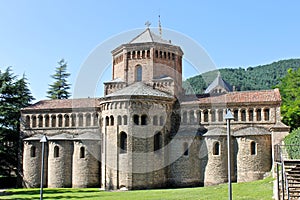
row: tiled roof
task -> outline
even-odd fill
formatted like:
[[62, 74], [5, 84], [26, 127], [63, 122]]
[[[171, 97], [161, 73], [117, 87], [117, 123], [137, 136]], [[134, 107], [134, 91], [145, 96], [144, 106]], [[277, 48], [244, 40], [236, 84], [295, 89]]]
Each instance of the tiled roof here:
[[48, 109], [57, 109], [76, 108], [92, 108], [97, 106], [98, 104], [99, 106], [99, 100], [94, 98], [83, 98], [81, 99], [64, 99], [46, 100], [42, 100], [28, 107], [21, 109], [24, 110], [29, 110]]
[[172, 98], [174, 97], [166, 93], [162, 92], [158, 90], [153, 89], [152, 87], [148, 86], [141, 82], [137, 82], [115, 92], [105, 96], [106, 97], [126, 96], [152, 96], [163, 97]]
[[153, 42], [166, 44], [170, 44], [172, 43], [168, 41], [161, 38], [161, 36], [159, 36], [150, 31], [150, 30], [148, 27], [146, 30], [137, 36], [129, 42], [129, 44], [142, 43], [148, 43]]
[[182, 102], [184, 104], [212, 104], [233, 103], [252, 103], [277, 102], [281, 102], [281, 97], [278, 89], [274, 89], [274, 90], [251, 91], [233, 92], [232, 92], [225, 94], [213, 96], [196, 98]]

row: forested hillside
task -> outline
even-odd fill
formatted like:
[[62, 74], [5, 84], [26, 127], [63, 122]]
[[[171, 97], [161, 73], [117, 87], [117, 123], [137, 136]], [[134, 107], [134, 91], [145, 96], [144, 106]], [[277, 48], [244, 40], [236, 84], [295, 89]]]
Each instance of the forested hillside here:
[[270, 64], [253, 67], [243, 68], [226, 68], [207, 72], [197, 76], [188, 79], [184, 81], [183, 86], [187, 93], [193, 93], [200, 94], [204, 92], [207, 87], [216, 77], [219, 71], [221, 74], [222, 78], [233, 86], [235, 86], [236, 90], [242, 91], [249, 90], [257, 90], [270, 89], [279, 83], [280, 79], [286, 75], [289, 68], [296, 69], [300, 68], [300, 59], [290, 59], [288, 60], [283, 60], [276, 62]]

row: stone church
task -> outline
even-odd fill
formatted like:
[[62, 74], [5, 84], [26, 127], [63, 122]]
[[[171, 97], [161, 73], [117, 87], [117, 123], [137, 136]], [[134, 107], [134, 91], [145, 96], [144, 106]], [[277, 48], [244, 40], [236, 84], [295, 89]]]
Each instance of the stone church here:
[[261, 179], [272, 169], [275, 145], [281, 142], [284, 136], [289, 133], [289, 128], [281, 122], [280, 109], [281, 97], [278, 89], [259, 91], [237, 91], [219, 75], [208, 87], [204, 94], [186, 95], [182, 87], [182, 59], [184, 53], [181, 48], [164, 39], [147, 28], [129, 42], [121, 45], [112, 51], [112, 80], [104, 83], [104, 97], [95, 98], [56, 100], [42, 100], [21, 110], [22, 120], [21, 130], [23, 138], [23, 181], [25, 187], [39, 187], [41, 175], [41, 137], [46, 134], [47, 139], [44, 163], [44, 186], [52, 188], [61, 187], [99, 187], [109, 190], [125, 188], [130, 189], [138, 189], [176, 187], [203, 186], [223, 183], [228, 181], [227, 172], [227, 140], [225, 115], [227, 108], [233, 113], [234, 119], [231, 123], [231, 150], [232, 180], [238, 182], [251, 181]]

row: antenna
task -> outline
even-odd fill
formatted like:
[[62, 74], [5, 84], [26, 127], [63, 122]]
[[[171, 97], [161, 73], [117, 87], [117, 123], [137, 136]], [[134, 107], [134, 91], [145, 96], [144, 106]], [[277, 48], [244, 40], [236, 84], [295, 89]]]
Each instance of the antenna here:
[[161, 38], [162, 36], [162, 30], [160, 18], [160, 14], [158, 17], [159, 17], [159, 32]]

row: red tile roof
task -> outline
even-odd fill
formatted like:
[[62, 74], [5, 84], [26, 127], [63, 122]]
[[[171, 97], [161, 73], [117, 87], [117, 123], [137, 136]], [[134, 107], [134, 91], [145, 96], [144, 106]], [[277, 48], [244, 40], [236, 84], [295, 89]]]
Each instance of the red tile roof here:
[[279, 103], [281, 102], [281, 98], [280, 93], [278, 89], [274, 89], [274, 90], [251, 91], [233, 92], [232, 92], [217, 96], [203, 97], [197, 98], [189, 101], [189, 100], [183, 102], [183, 104], [209, 104], [213, 103], [217, 104], [228, 103], [267, 103], [274, 102]]
[[57, 109], [76, 108], [92, 108], [98, 106], [100, 101], [98, 99], [92, 98], [84, 98], [80, 99], [66, 99], [46, 100], [42, 100], [28, 107], [21, 109], [24, 110], [29, 110], [48, 109]]

